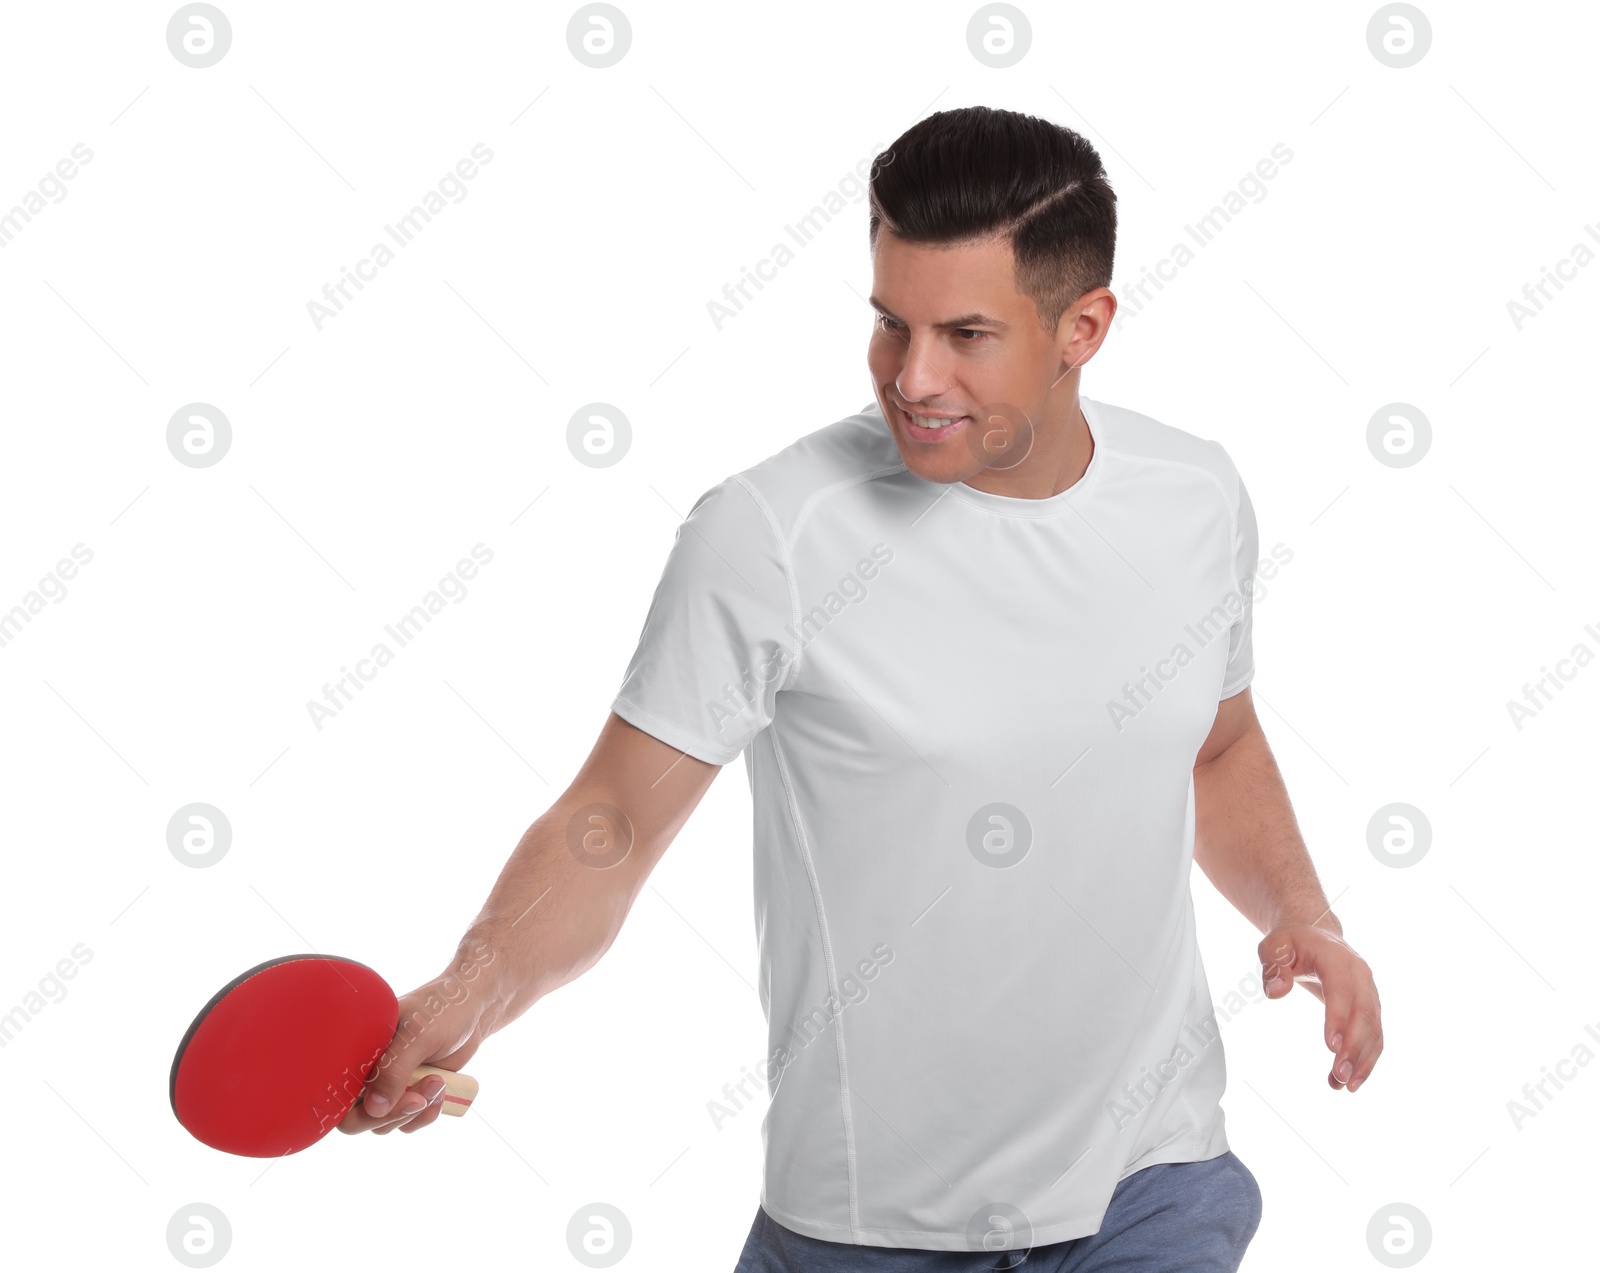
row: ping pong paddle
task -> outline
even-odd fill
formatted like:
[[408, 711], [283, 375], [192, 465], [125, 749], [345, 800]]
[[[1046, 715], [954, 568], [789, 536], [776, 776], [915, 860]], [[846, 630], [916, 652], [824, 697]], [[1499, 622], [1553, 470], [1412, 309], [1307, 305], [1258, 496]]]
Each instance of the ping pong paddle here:
[[[399, 1026], [399, 1005], [393, 990], [376, 971], [353, 960], [320, 954], [298, 954], [267, 961], [231, 980], [202, 1008], [180, 1042], [171, 1069], [168, 1094], [177, 1120], [201, 1142], [230, 1154], [274, 1158], [301, 1151], [335, 1128], [354, 1104]], [[414, 1085], [435, 1073], [445, 1080], [442, 1113], [462, 1116], [477, 1094], [478, 1082], [464, 1074], [420, 1065], [408, 1081]]]

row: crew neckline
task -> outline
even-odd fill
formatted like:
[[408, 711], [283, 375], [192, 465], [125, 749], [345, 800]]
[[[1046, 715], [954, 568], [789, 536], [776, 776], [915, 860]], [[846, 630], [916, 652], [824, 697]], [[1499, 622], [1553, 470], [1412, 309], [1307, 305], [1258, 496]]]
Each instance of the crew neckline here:
[[1099, 413], [1099, 404], [1080, 394], [1079, 401], [1093, 444], [1092, 454], [1084, 473], [1072, 485], [1048, 497], [1034, 498], [1009, 496], [975, 488], [960, 480], [950, 483], [938, 483], [910, 474], [928, 487], [949, 493], [965, 502], [1005, 515], [1029, 518], [1054, 515], [1075, 504], [1094, 483], [1104, 465], [1106, 427]]

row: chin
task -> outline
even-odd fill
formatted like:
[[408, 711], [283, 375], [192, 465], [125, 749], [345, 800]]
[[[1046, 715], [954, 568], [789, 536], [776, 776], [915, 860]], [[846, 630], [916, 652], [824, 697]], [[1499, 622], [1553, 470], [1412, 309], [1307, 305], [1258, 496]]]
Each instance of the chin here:
[[962, 480], [976, 471], [976, 467], [970, 464], [970, 457], [964, 454], [953, 457], [931, 456], [926, 448], [908, 447], [897, 437], [896, 442], [903, 461], [909, 471], [923, 480], [943, 484], [947, 484]]

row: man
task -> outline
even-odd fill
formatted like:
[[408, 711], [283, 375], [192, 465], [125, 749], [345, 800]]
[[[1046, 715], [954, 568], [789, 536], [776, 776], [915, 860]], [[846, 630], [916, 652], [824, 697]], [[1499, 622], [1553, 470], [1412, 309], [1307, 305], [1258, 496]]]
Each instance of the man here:
[[484, 990], [447, 1004], [441, 977], [403, 1000], [403, 1025], [346, 1131], [416, 1129], [438, 1117], [436, 1079], [407, 1090], [416, 1063], [459, 1068], [489, 1035], [602, 956], [651, 870], [722, 765], [743, 753], [752, 787], [761, 996], [769, 1022], [765, 1188], [739, 1271], [1011, 1269], [1235, 1270], [1260, 1218], [1260, 1191], [1223, 1134], [1224, 1056], [1195, 939], [1190, 861], [1260, 929], [1266, 994], [1279, 998], [1298, 980], [1325, 1001], [1330, 1086], [1357, 1090], [1382, 1051], [1378, 999], [1368, 967], [1344, 941], [1314, 872], [1252, 703], [1251, 597], [1258, 546], [1252, 503], [1222, 446], [1078, 393], [1079, 373], [1111, 329], [1115, 202], [1097, 153], [1080, 135], [1028, 115], [970, 107], [925, 118], [877, 158], [870, 186], [875, 325], [867, 356], [877, 401], [704, 492], [679, 531], [611, 716], [573, 784], [522, 839], [460, 949], [486, 966]]

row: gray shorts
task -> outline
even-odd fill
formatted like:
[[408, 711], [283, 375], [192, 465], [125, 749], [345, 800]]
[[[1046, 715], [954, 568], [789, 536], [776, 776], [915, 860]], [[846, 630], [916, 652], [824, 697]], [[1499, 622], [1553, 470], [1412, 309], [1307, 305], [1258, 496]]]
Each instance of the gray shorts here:
[[1154, 1164], [1138, 1170], [1117, 1184], [1099, 1230], [1091, 1235], [1025, 1250], [982, 1253], [868, 1246], [825, 1241], [798, 1234], [776, 1223], [760, 1208], [734, 1273], [987, 1273], [991, 1270], [1023, 1269], [1039, 1273], [1235, 1273], [1261, 1219], [1261, 1194], [1253, 1174], [1230, 1150], [1215, 1158], [1198, 1162]]

